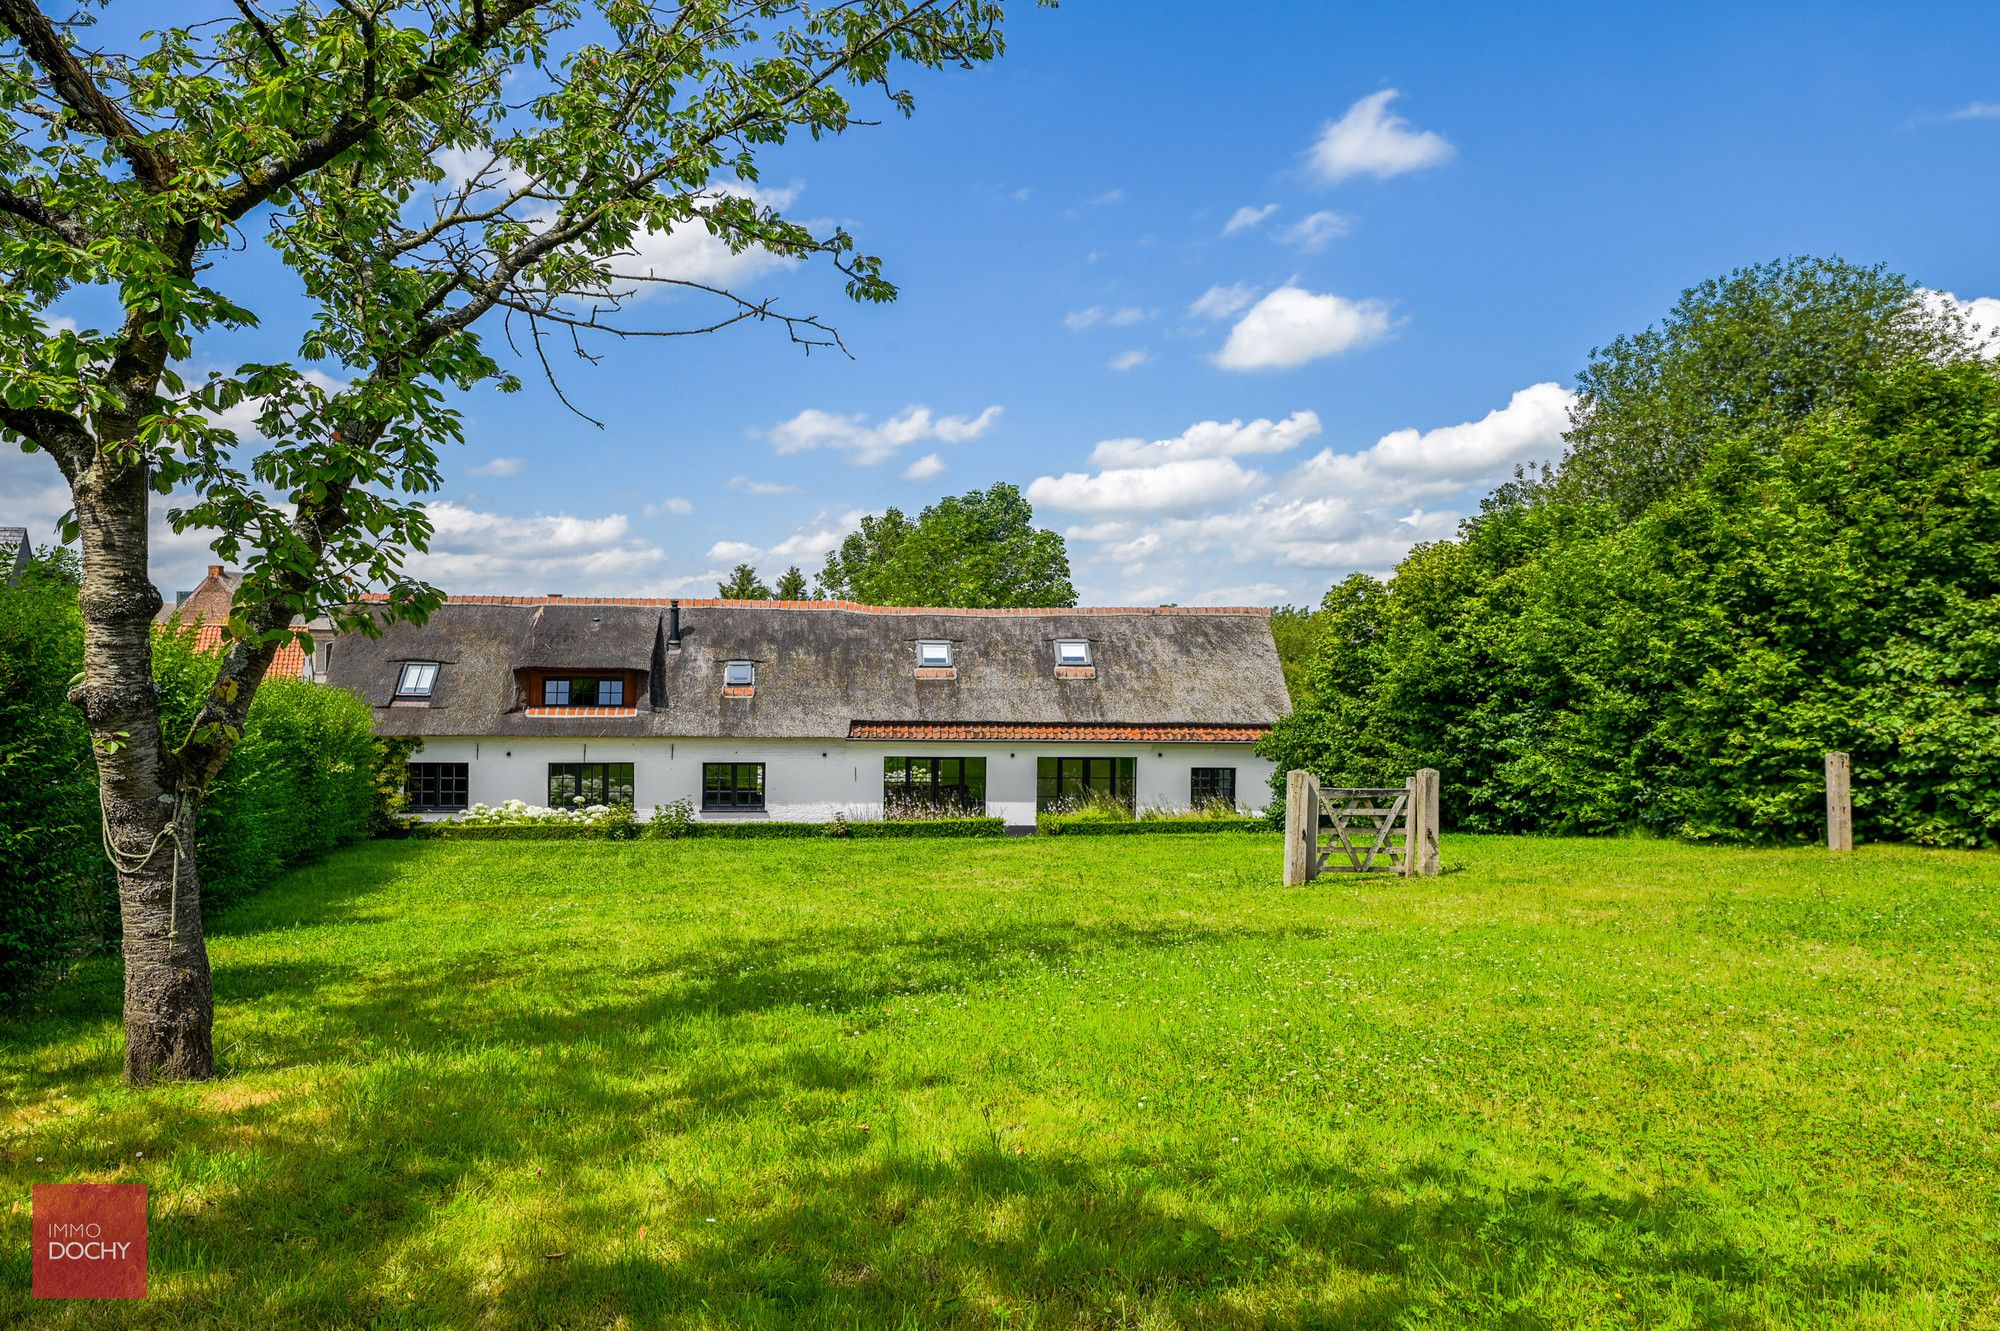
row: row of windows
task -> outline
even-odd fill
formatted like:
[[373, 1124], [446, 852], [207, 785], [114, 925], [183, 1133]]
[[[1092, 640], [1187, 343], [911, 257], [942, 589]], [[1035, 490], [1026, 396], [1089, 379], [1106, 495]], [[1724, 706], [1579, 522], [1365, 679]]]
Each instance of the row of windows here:
[[[984, 757], [885, 757], [883, 783], [885, 811], [892, 817], [932, 808], [977, 813], [985, 811], [986, 761]], [[1037, 760], [1037, 810], [1077, 809], [1098, 801], [1113, 801], [1132, 809], [1136, 790], [1136, 760], [1129, 757], [1042, 757]], [[548, 802], [550, 807], [634, 803], [635, 767], [630, 763], [550, 763], [547, 768]], [[766, 764], [725, 762], [702, 765], [702, 806], [705, 811], [762, 810], [766, 804]], [[405, 788], [412, 810], [425, 812], [459, 811], [468, 807], [469, 764], [413, 762], [408, 765]], [[1190, 771], [1190, 804], [1235, 803], [1235, 768], [1199, 766]]]
[[[621, 678], [575, 676], [543, 680], [541, 705], [553, 707], [625, 706], [625, 681]], [[402, 665], [395, 694], [396, 699], [430, 699], [434, 692], [439, 662], [407, 662]], [[952, 668], [955, 663], [954, 643], [943, 640], [926, 640], [917, 642], [917, 664], [924, 668]], [[1091, 642], [1081, 639], [1055, 640], [1054, 648], [1058, 666], [1090, 666], [1093, 662]], [[748, 660], [732, 660], [724, 663], [724, 685], [731, 687], [755, 686], [756, 663]]]

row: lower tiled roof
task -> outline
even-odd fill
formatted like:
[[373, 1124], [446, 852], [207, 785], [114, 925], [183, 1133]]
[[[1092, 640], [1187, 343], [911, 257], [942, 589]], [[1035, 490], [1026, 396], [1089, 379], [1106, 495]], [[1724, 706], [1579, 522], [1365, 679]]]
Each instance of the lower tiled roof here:
[[523, 709], [525, 715], [535, 717], [574, 718], [637, 717], [638, 711], [637, 707], [581, 706], [528, 706]]
[[1012, 723], [914, 723], [879, 721], [855, 721], [850, 726], [849, 739], [970, 741], [974, 740], [1128, 742], [1255, 742], [1269, 733], [1269, 727], [1249, 725], [1061, 723], [1020, 724]]

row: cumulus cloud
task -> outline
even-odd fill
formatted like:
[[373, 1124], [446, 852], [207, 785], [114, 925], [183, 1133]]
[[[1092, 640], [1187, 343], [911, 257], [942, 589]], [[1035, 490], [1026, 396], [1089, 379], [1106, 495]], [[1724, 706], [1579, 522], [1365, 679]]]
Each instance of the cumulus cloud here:
[[[1315, 600], [1328, 581], [1351, 571], [1385, 572], [1416, 542], [1449, 536], [1480, 495], [1510, 476], [1516, 463], [1552, 459], [1561, 449], [1571, 395], [1557, 384], [1543, 382], [1515, 392], [1507, 404], [1471, 421], [1429, 429], [1397, 429], [1358, 451], [1326, 448], [1279, 474], [1252, 470], [1244, 460], [1286, 453], [1322, 432], [1319, 416], [1306, 410], [1279, 420], [1202, 422], [1167, 440], [1114, 439], [1100, 442], [1089, 457], [1096, 470], [1040, 478], [1028, 488], [1032, 502], [1079, 519], [1065, 531], [1093, 594], [1142, 603], [1159, 600], [1267, 603], [1286, 599]], [[1098, 591], [1098, 579], [1116, 587]]]
[[1242, 371], [1294, 368], [1310, 361], [1371, 345], [1387, 337], [1393, 325], [1387, 305], [1376, 299], [1352, 301], [1338, 295], [1313, 293], [1290, 284], [1273, 291], [1254, 304], [1233, 327], [1225, 343], [1211, 359], [1221, 368]]
[[1130, 349], [1116, 355], [1108, 362], [1109, 368], [1118, 371], [1128, 371], [1148, 362], [1151, 358], [1150, 353], [1143, 349]]
[[729, 565], [748, 563], [761, 569], [768, 567], [780, 569], [791, 564], [806, 566], [820, 563], [849, 534], [858, 529], [863, 515], [859, 510], [836, 515], [821, 514], [773, 545], [761, 546], [739, 540], [717, 541], [705, 553], [709, 561]]
[[[643, 233], [635, 238], [630, 254], [616, 261], [615, 270], [663, 280], [686, 281], [727, 288], [779, 268], [789, 267], [798, 262], [755, 245], [739, 251], [697, 219], [668, 230]], [[761, 207], [785, 210], [796, 200], [802, 188], [762, 189], [742, 183], [711, 191], [715, 197], [730, 196], [746, 198]], [[653, 288], [642, 286], [641, 295]]]
[[1396, 89], [1385, 89], [1354, 102], [1339, 120], [1326, 124], [1310, 150], [1309, 167], [1323, 183], [1334, 184], [1358, 175], [1386, 178], [1436, 165], [1449, 159], [1456, 151], [1446, 139], [1432, 131], [1414, 129], [1407, 121], [1387, 108], [1399, 94]]
[[897, 415], [871, 425], [863, 414], [842, 415], [809, 408], [765, 433], [780, 455], [824, 448], [837, 450], [858, 466], [878, 464], [911, 444], [931, 440], [956, 444], [981, 437], [998, 421], [1003, 409], [997, 405], [989, 406], [975, 416], [935, 415], [928, 406], [912, 405]]
[[605, 594], [624, 592], [661, 574], [667, 558], [661, 547], [632, 536], [628, 517], [620, 512], [597, 517], [539, 514], [516, 516], [480, 511], [451, 500], [437, 500], [426, 507], [434, 528], [429, 552], [411, 555], [408, 567], [417, 575], [451, 592]]
[[935, 478], [946, 469], [946, 464], [940, 453], [932, 452], [912, 462], [903, 472], [905, 479], [916, 481], [923, 481]]
[[1250, 305], [1256, 298], [1256, 289], [1241, 283], [1226, 285], [1213, 285], [1189, 305], [1189, 314], [1210, 319], [1226, 318]]
[[472, 466], [468, 470], [470, 475], [486, 477], [510, 477], [520, 474], [525, 465], [525, 459], [510, 457], [496, 457], [486, 462]]
[[1222, 235], [1227, 236], [1258, 226], [1279, 208], [1275, 202], [1260, 206], [1241, 205], [1227, 220], [1222, 230]]
[[644, 516], [650, 518], [665, 516], [687, 516], [693, 512], [693, 504], [683, 497], [675, 496], [647, 504], [642, 511]]
[[1321, 252], [1333, 241], [1349, 234], [1352, 221], [1346, 216], [1337, 212], [1322, 210], [1313, 213], [1280, 231], [1277, 236], [1281, 241], [1298, 247], [1310, 253]]

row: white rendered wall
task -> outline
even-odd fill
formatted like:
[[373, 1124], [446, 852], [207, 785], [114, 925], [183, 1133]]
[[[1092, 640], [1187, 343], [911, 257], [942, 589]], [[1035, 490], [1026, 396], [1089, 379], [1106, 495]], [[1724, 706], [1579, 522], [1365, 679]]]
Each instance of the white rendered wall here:
[[[841, 812], [854, 819], [882, 816], [883, 758], [908, 756], [983, 757], [987, 760], [987, 812], [1016, 826], [1034, 824], [1038, 758], [1045, 756], [1135, 758], [1138, 805], [1184, 807], [1189, 803], [1190, 768], [1235, 767], [1238, 805], [1254, 811], [1270, 802], [1269, 782], [1275, 764], [1255, 755], [1250, 744], [1037, 743], [1033, 744], [876, 741], [578, 739], [538, 738], [443, 738], [428, 740], [412, 760], [468, 763], [469, 801], [495, 805], [514, 798], [537, 806], [547, 802], [547, 765], [558, 762], [633, 763], [636, 809], [643, 819], [658, 805], [685, 798], [695, 806], [697, 817], [735, 820], [824, 821]], [[766, 809], [760, 812], [701, 813], [701, 769], [704, 762], [766, 763]]]

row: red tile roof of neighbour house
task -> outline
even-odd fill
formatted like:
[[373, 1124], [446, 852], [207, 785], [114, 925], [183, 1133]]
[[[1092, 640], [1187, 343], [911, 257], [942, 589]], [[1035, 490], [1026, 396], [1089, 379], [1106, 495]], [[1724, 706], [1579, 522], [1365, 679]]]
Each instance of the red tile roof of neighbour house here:
[[980, 723], [917, 723], [856, 720], [850, 727], [849, 739], [970, 741], [977, 740], [1020, 741], [1249, 742], [1263, 738], [1271, 729], [1267, 726], [1244, 725], [1059, 723], [1051, 724]]
[[[265, 678], [298, 678], [304, 673], [305, 653], [299, 642], [295, 639], [280, 645], [266, 673]], [[223, 643], [223, 624], [199, 623], [194, 625], [194, 649], [203, 653], [221, 652]], [[304, 628], [303, 621], [293, 624], [295, 628]]]
[[[223, 628], [233, 605], [234, 594], [242, 579], [242, 574], [229, 572], [221, 565], [210, 565], [203, 582], [180, 598], [178, 604], [162, 607], [154, 622], [163, 625], [177, 620], [184, 629], [193, 629], [195, 650], [206, 653], [219, 652], [223, 644]], [[266, 673], [266, 678], [300, 678], [305, 672], [306, 653], [296, 639], [280, 645]], [[299, 630], [306, 627], [304, 620], [294, 620], [292, 627]]]

